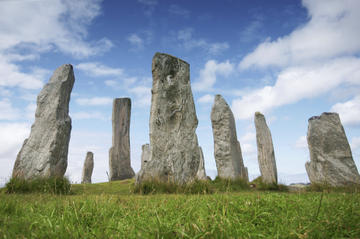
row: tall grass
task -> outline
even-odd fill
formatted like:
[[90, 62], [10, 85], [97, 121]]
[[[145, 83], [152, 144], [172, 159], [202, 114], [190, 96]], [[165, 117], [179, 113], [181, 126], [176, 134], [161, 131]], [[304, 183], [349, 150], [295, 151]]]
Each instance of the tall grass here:
[[184, 184], [178, 184], [170, 181], [168, 182], [164, 182], [154, 179], [156, 180], [146, 181], [135, 185], [132, 191], [133, 193], [145, 195], [150, 194], [165, 194], [163, 193], [170, 194], [210, 194], [214, 192], [210, 186], [210, 183], [206, 181], [202, 181], [198, 180], [190, 183]]
[[27, 180], [20, 178], [11, 178], [9, 182], [6, 185], [6, 193], [41, 193], [62, 194], [70, 194], [71, 190], [71, 185], [69, 180], [65, 177], [58, 177], [42, 178], [41, 177]]

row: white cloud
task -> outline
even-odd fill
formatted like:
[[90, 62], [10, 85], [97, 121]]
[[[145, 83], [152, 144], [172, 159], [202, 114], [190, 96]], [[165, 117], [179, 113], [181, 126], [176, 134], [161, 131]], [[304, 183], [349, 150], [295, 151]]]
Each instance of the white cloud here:
[[15, 161], [17, 153], [18, 153], [25, 139], [29, 136], [30, 130], [30, 125], [22, 123], [0, 123], [0, 143], [1, 147], [0, 148], [0, 175], [5, 176], [5, 175], [10, 177], [11, 173], [12, 167]]
[[19, 66], [9, 62], [5, 58], [0, 55], [0, 86], [5, 87], [18, 87], [26, 89], [38, 89], [42, 87], [44, 78], [50, 73], [47, 70], [36, 68], [31, 71], [33, 72], [25, 73], [21, 72]]
[[203, 39], [199, 39], [193, 38], [193, 34], [194, 30], [191, 28], [184, 28], [186, 29], [179, 30], [177, 33], [177, 38], [181, 43], [181, 47], [182, 47], [187, 50], [191, 50], [195, 48], [200, 48], [206, 51], [210, 54], [213, 55], [217, 55], [223, 52], [229, 48], [229, 44], [226, 42], [220, 42], [210, 43], [207, 41]]
[[70, 54], [76, 57], [86, 57], [100, 53], [109, 50], [112, 45], [111, 41], [105, 38], [90, 43], [85, 41], [87, 34], [87, 28], [94, 18], [101, 13], [101, 1], [97, 0], [81, 0], [77, 1], [65, 0], [54, 0], [49, 2], [37, 1], [5, 1], [1, 2], [0, 15], [1, 34], [0, 45], [0, 51], [20, 46], [37, 52], [46, 50], [47, 51], [54, 47], [65, 53]]
[[255, 158], [256, 154], [256, 148], [253, 144], [247, 143], [245, 143], [241, 145], [242, 153], [242, 154], [248, 158]]
[[240, 142], [251, 142], [256, 140], [256, 134], [253, 132], [248, 132], [240, 138]]
[[127, 39], [132, 45], [139, 49], [142, 49], [144, 46], [144, 40], [138, 35], [134, 33], [135, 34], [131, 34]]
[[158, 4], [158, 0], [138, 0], [139, 3], [150, 6], [153, 6]]
[[177, 15], [187, 18], [190, 16], [190, 11], [178, 5], [174, 4], [173, 4], [171, 5], [170, 5], [169, 9], [169, 13], [176, 15]]
[[335, 1], [313, 0], [303, 0], [303, 4], [308, 10], [310, 19], [307, 23], [296, 29], [288, 35], [274, 40], [268, 39], [262, 43], [252, 52], [245, 56], [239, 64], [241, 71], [252, 67], [259, 68], [274, 67], [279, 73], [276, 78], [276, 84], [252, 90], [232, 102], [232, 108], [237, 119], [251, 118], [255, 111], [267, 112], [276, 107], [297, 102], [303, 99], [314, 98], [344, 86], [360, 86], [360, 59], [358, 55], [360, 51], [360, 42], [356, 40], [360, 38], [360, 28], [356, 27], [360, 21], [360, 2], [356, 0]]
[[209, 94], [205, 94], [207, 95], [204, 95], [197, 100], [197, 102], [206, 104], [209, 103], [213, 102], [214, 98], [214, 96]]
[[233, 64], [228, 61], [218, 63], [214, 60], [209, 60], [205, 65], [204, 69], [200, 70], [199, 78], [194, 81], [193, 88], [194, 90], [201, 91], [212, 90], [213, 85], [215, 84], [217, 75], [226, 76], [227, 76], [232, 73], [234, 68]]
[[136, 105], [145, 106], [150, 106], [151, 100], [151, 87], [143, 86], [139, 85], [141, 86], [132, 87], [134, 88], [129, 89], [129, 92], [135, 95], [135, 101]]
[[358, 0], [333, 1], [315, 0], [303, 0], [303, 5], [307, 8], [310, 17], [310, 21], [287, 36], [281, 37], [273, 41], [269, 39], [260, 45], [251, 53], [246, 56], [240, 63], [240, 68], [245, 69], [254, 66], [259, 67], [278, 66], [283, 67], [288, 65], [308, 63], [354, 53], [360, 51], [360, 42], [356, 39], [360, 39], [360, 28], [357, 26], [360, 21], [360, 13], [359, 15], [360, 3]]
[[88, 75], [91, 76], [99, 77], [108, 76], [113, 76], [118, 77], [123, 75], [123, 69], [119, 68], [114, 68], [106, 66], [98, 62], [86, 62], [76, 65], [76, 68], [82, 71]]
[[299, 137], [295, 143], [295, 147], [299, 149], [307, 149], [308, 147], [307, 140], [306, 136], [302, 136], [300, 137]]
[[360, 149], [360, 137], [353, 137], [350, 144], [351, 145], [351, 149], [354, 151]]
[[103, 113], [95, 111], [93, 112], [87, 112], [82, 111], [78, 112], [72, 113], [71, 114], [72, 119], [81, 120], [95, 119], [100, 120], [105, 120], [107, 119], [104, 115]]
[[92, 98], [79, 98], [75, 100], [77, 104], [84, 106], [95, 106], [108, 105], [112, 104], [113, 100], [112, 98], [106, 97], [94, 97]]
[[339, 113], [341, 120], [344, 125], [360, 125], [360, 95], [359, 95], [350, 100], [343, 103], [338, 103], [334, 105], [331, 107], [331, 111], [333, 111]]
[[237, 99], [232, 102], [232, 108], [237, 119], [244, 119], [251, 118], [256, 110], [265, 113], [276, 107], [297, 102], [302, 99], [314, 98], [335, 88], [342, 84], [346, 84], [359, 85], [360, 83], [360, 59], [351, 57], [347, 58], [340, 58], [321, 64], [286, 68], [278, 74], [277, 80], [274, 86], [265, 86], [264, 88], [253, 90], [242, 96], [242, 99]]
[[0, 100], [0, 120], [15, 120], [20, 118], [20, 114], [21, 115], [19, 110], [13, 107], [9, 99], [5, 98], [5, 99]]

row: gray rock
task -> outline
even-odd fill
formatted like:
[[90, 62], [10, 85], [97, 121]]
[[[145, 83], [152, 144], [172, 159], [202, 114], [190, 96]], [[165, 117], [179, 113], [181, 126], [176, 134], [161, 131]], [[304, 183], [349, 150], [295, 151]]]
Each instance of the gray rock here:
[[110, 181], [128, 179], [134, 177], [135, 173], [131, 167], [130, 154], [130, 126], [131, 106], [131, 102], [130, 98], [117, 98], [113, 101], [112, 124], [112, 146], [109, 152], [109, 159]]
[[149, 144], [146, 144], [142, 145], [141, 163], [141, 169], [143, 169], [144, 168], [146, 163], [150, 160], [150, 146]]
[[68, 148], [71, 130], [71, 119], [68, 114], [69, 110], [69, 106], [70, 96], [73, 86], [75, 80], [72, 65], [66, 64], [57, 68], [47, 84], [43, 88], [37, 98], [37, 107], [35, 115], [35, 121], [32, 126], [29, 138], [25, 140], [20, 151], [17, 156], [13, 170], [12, 177], [16, 177], [20, 178], [29, 179], [36, 177], [62, 177], [66, 170], [67, 166]]
[[196, 178], [199, 180], [208, 180], [207, 176], [206, 175], [204, 163], [204, 159], [203, 152], [201, 147], [199, 147], [200, 156], [200, 160], [198, 169]]
[[85, 162], [84, 160], [84, 164], [82, 174], [82, 182], [80, 182], [84, 184], [87, 183], [91, 183], [91, 179], [94, 166], [93, 153], [91, 152], [87, 152]]
[[214, 101], [212, 108], [211, 115], [211, 119], [213, 132], [214, 144], [214, 154], [219, 178], [226, 178], [231, 179], [242, 178], [246, 180], [246, 176], [244, 173], [244, 167], [240, 144], [237, 139], [237, 136], [235, 122], [233, 114], [229, 106], [226, 102], [221, 95], [216, 95]]
[[200, 153], [198, 147], [197, 136], [195, 132], [198, 124], [193, 97], [190, 84], [189, 64], [178, 58], [166, 54], [156, 53], [152, 62], [152, 72], [153, 78], [152, 95], [150, 117], [150, 160], [145, 165], [144, 169], [137, 174], [137, 184], [145, 180], [159, 180], [165, 182], [171, 181], [180, 184], [188, 183], [196, 179], [197, 172], [200, 161]]
[[262, 180], [265, 183], [269, 184], [273, 184], [273, 183], [277, 184], [278, 181], [277, 176], [277, 170], [273, 145], [271, 133], [266, 123], [264, 115], [259, 112], [255, 112], [255, 120], [256, 135], [258, 154], [258, 161], [260, 169]]
[[305, 164], [308, 175], [311, 183], [323, 184], [324, 183], [334, 186], [344, 186], [354, 184], [360, 184], [360, 177], [352, 156], [352, 153], [343, 127], [338, 114], [336, 113], [324, 113], [319, 116], [310, 117], [308, 127], [307, 138], [310, 154], [310, 161]]

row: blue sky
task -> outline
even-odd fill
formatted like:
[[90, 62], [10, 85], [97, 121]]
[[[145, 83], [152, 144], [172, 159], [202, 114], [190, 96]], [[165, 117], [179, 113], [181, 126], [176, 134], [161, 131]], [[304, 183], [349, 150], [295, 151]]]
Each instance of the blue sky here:
[[252, 178], [259, 174], [253, 118], [255, 110], [264, 113], [272, 133], [280, 182], [307, 181], [304, 163], [310, 159], [306, 143], [307, 119], [326, 111], [334, 111], [339, 113], [352, 148], [354, 160], [360, 167], [360, 27], [360, 2], [356, 0], [281, 0], [231, 1], [199, 0], [195, 1], [135, 0], [112, 1], [90, 0], [0, 0], [0, 184], [9, 179], [16, 156], [33, 123], [37, 95], [57, 67], [70, 62], [74, 67], [76, 80], [71, 98], [70, 109], [73, 124], [69, 152], [67, 174], [73, 182], [79, 182], [84, 159], [88, 150], [93, 151], [95, 164], [93, 176], [93, 182], [107, 181], [108, 151], [111, 146], [111, 115], [112, 99], [119, 97], [132, 97], [131, 131], [131, 164], [136, 172], [140, 167], [141, 145], [149, 142], [149, 113], [151, 97], [151, 61], [155, 52], [164, 52], [186, 60], [190, 65], [192, 87], [199, 124], [197, 130], [200, 145], [204, 152], [206, 172], [215, 177], [216, 169], [213, 153], [213, 142], [210, 115], [214, 94], [222, 94], [232, 109], [236, 119], [237, 133], [243, 153], [244, 161]]

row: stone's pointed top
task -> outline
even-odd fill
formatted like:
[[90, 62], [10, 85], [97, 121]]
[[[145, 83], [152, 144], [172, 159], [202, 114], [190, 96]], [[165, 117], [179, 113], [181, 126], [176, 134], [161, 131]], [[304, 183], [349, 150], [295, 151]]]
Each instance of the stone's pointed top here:
[[256, 113], [255, 111], [255, 117], [261, 116], [265, 117], [264, 116], [261, 112], [257, 111]]
[[215, 95], [214, 99], [214, 103], [213, 108], [215, 105], [228, 106], [226, 107], [230, 108], [226, 101], [223, 97], [222, 95], [218, 94], [216, 95]]
[[87, 156], [90, 155], [88, 156], [93, 156], [93, 152], [89, 151], [87, 152]]
[[60, 66], [54, 71], [54, 72], [52, 76], [49, 81], [49, 83], [52, 83], [58, 81], [58, 79], [61, 79], [63, 81], [67, 81], [69, 80], [73, 82], [74, 81], [74, 77], [66, 77], [63, 75], [74, 75], [73, 68], [74, 67], [70, 64], [64, 64]]
[[335, 112], [324, 112], [319, 116], [312, 116], [311, 119], [310, 117], [308, 121], [320, 119], [324, 117], [330, 116], [334, 116], [338, 118], [339, 118], [339, 114]]
[[158, 61], [162, 59], [167, 59], [180, 61], [187, 64], [188, 65], [190, 64], [185, 61], [179, 58], [166, 53], [164, 53], [156, 52], [154, 56], [153, 57], [153, 65], [155, 61]]

